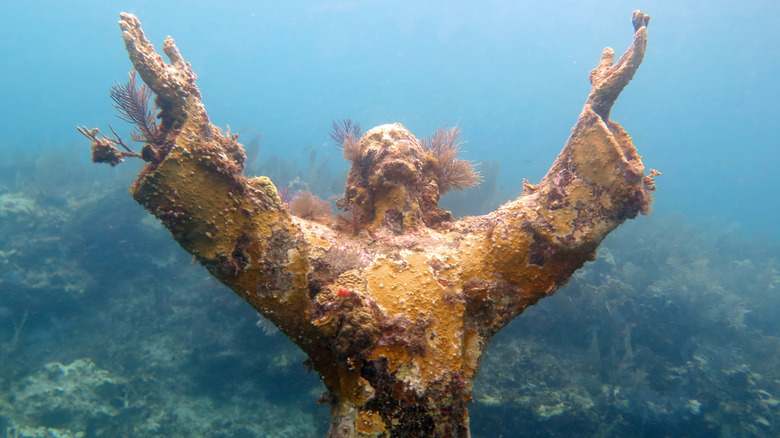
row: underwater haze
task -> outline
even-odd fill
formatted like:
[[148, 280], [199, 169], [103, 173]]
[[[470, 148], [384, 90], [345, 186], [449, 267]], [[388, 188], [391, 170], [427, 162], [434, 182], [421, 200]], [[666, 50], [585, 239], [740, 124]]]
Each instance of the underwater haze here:
[[0, 4], [0, 109], [0, 437], [323, 437], [329, 428], [329, 406], [316, 404], [326, 388], [301, 365], [306, 355], [188, 256], [153, 217], [134, 202], [127, 190], [143, 163], [132, 159], [115, 168], [90, 163], [89, 142], [75, 127], [113, 127], [126, 139], [133, 128], [116, 117], [108, 89], [127, 80], [130, 65], [117, 24], [120, 11], [136, 14], [157, 51], [170, 34], [195, 72], [211, 122], [238, 134], [248, 153], [247, 173], [268, 176], [280, 187], [309, 191], [331, 202], [342, 194], [348, 166], [328, 134], [334, 119], [351, 119], [365, 128], [398, 121], [421, 139], [447, 125], [462, 128], [466, 159], [478, 162], [485, 180], [480, 187], [445, 196], [441, 204], [457, 216], [484, 214], [522, 193], [523, 179], [537, 184], [563, 147], [590, 91], [588, 77], [607, 45], [622, 53], [632, 40], [631, 14], [636, 8], [651, 15], [645, 60], [609, 115], [627, 130], [648, 168], [660, 170], [652, 213], [622, 225], [600, 246], [598, 259], [577, 272], [566, 287], [528, 310], [494, 338], [481, 364], [470, 409], [471, 437], [772, 437], [780, 435], [780, 200], [778, 193], [780, 70], [780, 3], [773, 1], [485, 1], [481, 2], [277, 1], [5, 1]]

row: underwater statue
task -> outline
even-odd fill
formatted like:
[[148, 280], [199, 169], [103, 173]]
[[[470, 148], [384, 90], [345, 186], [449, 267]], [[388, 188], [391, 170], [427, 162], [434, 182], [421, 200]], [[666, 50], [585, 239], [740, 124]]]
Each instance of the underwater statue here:
[[[613, 103], [635, 73], [644, 57], [649, 16], [637, 11], [633, 14], [634, 42], [616, 63], [612, 48], [604, 49], [599, 65], [590, 74], [592, 89], [571, 135], [546, 176], [538, 184], [524, 183], [523, 195], [486, 215], [456, 219], [437, 205], [442, 192], [453, 185], [470, 185], [476, 176], [470, 169], [454, 169], [452, 154], [424, 145], [400, 124], [381, 125], [356, 138], [346, 123], [339, 132], [344, 155], [353, 163], [340, 204], [351, 227], [340, 227], [292, 216], [273, 183], [266, 177], [247, 178], [243, 173], [244, 152], [235, 134], [225, 133], [210, 123], [192, 70], [169, 36], [162, 47], [170, 62], [166, 63], [146, 38], [135, 15], [121, 14], [120, 28], [133, 67], [146, 85], [139, 88], [133, 83], [113, 89], [112, 96], [123, 118], [139, 127], [133, 138], [145, 144], [139, 154], [127, 146], [115, 132], [110, 136], [83, 127], [78, 130], [92, 140], [93, 160], [115, 165], [132, 155], [148, 162], [130, 189], [135, 200], [158, 218], [186, 251], [275, 325], [308, 355], [307, 364], [318, 372], [328, 392], [321, 399], [333, 406], [329, 437], [469, 437], [468, 404], [481, 357], [493, 335], [529, 306], [554, 293], [587, 261], [593, 260], [600, 242], [621, 223], [649, 210], [656, 171], [648, 175], [628, 133], [608, 117]], [[157, 115], [146, 107], [152, 92], [156, 97]]]

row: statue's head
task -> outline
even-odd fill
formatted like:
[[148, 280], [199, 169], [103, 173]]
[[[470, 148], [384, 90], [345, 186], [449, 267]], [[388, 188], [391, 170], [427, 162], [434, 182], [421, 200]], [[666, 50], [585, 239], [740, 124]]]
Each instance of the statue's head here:
[[366, 132], [355, 145], [348, 156], [352, 162], [344, 196], [339, 202], [339, 207], [348, 211], [350, 215], [355, 215], [362, 229], [373, 230], [381, 228], [396, 234], [402, 234], [426, 226], [430, 227], [451, 218], [450, 213], [437, 208], [441, 192], [437, 172], [439, 164], [434, 156], [424, 148], [420, 141], [400, 124], [389, 124], [376, 127]]

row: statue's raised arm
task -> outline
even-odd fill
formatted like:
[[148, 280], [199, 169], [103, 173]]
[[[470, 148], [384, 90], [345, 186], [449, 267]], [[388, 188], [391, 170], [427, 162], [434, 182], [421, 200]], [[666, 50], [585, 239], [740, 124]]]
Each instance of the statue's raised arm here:
[[[537, 185], [525, 183], [523, 195], [486, 215], [455, 220], [437, 205], [442, 193], [475, 185], [480, 178], [469, 162], [457, 159], [459, 129], [443, 129], [422, 143], [400, 124], [378, 126], [363, 134], [351, 123], [334, 124], [333, 136], [352, 165], [339, 207], [346, 211], [338, 220], [316, 221], [292, 215], [269, 179], [243, 176], [244, 152], [236, 137], [210, 124], [192, 70], [169, 37], [163, 47], [171, 63], [165, 63], [145, 37], [135, 16], [122, 13], [120, 24], [134, 70], [127, 85], [114, 87], [111, 94], [121, 118], [137, 125], [132, 139], [145, 144], [138, 154], [114, 132], [109, 137], [96, 129], [78, 128], [93, 142], [93, 160], [115, 165], [128, 157], [139, 157], [148, 162], [131, 189], [134, 198], [163, 222], [175, 239], [216, 277], [252, 305], [306, 352], [328, 391], [322, 399], [332, 404], [331, 437], [469, 437], [467, 405], [480, 359], [491, 337], [524, 309], [566, 283], [574, 271], [595, 256], [595, 250], [607, 234], [625, 220], [649, 210], [654, 171], [648, 176], [627, 132], [609, 118], [610, 108], [643, 59], [649, 16], [634, 12], [634, 43], [614, 65], [614, 51], [605, 48], [600, 65], [591, 72], [592, 91], [569, 140], [544, 179]], [[159, 112], [155, 117], [148, 105], [152, 92]], [[146, 85], [135, 86], [135, 71]]]

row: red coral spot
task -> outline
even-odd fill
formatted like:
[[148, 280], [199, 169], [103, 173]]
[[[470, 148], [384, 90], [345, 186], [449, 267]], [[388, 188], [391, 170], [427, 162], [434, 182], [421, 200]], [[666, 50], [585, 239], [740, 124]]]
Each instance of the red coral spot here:
[[351, 292], [347, 289], [343, 287], [339, 287], [337, 291], [337, 295], [340, 297], [347, 297], [351, 296]]
[[446, 280], [442, 279], [438, 279], [438, 283], [443, 286], [446, 287], [448, 286], [448, 282]]

